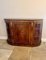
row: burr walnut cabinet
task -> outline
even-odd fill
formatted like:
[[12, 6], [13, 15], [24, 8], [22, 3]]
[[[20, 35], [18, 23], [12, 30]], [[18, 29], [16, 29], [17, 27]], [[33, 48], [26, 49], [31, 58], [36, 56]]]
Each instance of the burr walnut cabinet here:
[[28, 19], [5, 19], [7, 30], [8, 36], [8, 40], [7, 40], [9, 44], [16, 45], [18, 45], [23, 46], [21, 45], [28, 46], [36, 46], [40, 45], [41, 41], [42, 29], [42, 24], [43, 20], [41, 19], [36, 19], [32, 20]]

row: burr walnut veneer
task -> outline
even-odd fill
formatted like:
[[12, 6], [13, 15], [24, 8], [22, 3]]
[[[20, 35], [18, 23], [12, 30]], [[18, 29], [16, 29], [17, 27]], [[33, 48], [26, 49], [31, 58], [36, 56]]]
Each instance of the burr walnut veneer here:
[[5, 19], [6, 24], [7, 28], [8, 36], [8, 40], [7, 40], [9, 44], [15, 45], [19, 45], [23, 46], [21, 45], [28, 46], [36, 46], [40, 45], [41, 41], [42, 27], [42, 19], [33, 19], [35, 20], [26, 19], [28, 20], [24, 19]]

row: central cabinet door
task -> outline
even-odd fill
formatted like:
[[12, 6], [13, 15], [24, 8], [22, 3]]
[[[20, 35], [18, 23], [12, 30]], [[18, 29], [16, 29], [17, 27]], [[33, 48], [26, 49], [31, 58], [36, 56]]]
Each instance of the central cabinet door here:
[[9, 32], [11, 32], [11, 39], [13, 44], [22, 45], [26, 45], [27, 44], [28, 46], [29, 42], [29, 22], [25, 21], [14, 21], [9, 23], [11, 23], [10, 29], [13, 30]]

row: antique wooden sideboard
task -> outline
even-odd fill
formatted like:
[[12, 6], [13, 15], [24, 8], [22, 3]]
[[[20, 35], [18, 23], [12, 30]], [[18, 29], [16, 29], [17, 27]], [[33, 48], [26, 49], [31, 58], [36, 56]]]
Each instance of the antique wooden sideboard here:
[[42, 30], [43, 20], [41, 19], [31, 19], [33, 20], [29, 19], [5, 19], [7, 30], [8, 36], [8, 40], [7, 40], [9, 44], [14, 45], [18, 45], [23, 46], [21, 45], [26, 46], [39, 46], [41, 42]]

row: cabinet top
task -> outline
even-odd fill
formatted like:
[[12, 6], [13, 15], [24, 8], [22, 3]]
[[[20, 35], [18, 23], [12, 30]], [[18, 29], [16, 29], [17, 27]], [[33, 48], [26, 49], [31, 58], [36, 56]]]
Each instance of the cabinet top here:
[[6, 20], [17, 20], [22, 21], [20, 20], [24, 21], [22, 20], [27, 21], [31, 21], [29, 20], [33, 21], [32, 20], [34, 21], [35, 20], [39, 21], [38, 20], [42, 21], [40, 20], [44, 20], [42, 19], [3, 19]]
[[4, 19], [6, 22], [6, 20], [11, 21], [15, 21], [13, 20], [18, 21], [43, 21], [43, 19]]
[[21, 22], [41, 22], [39, 23], [43, 22], [43, 19], [3, 19], [7, 22], [12, 22], [10, 21]]

